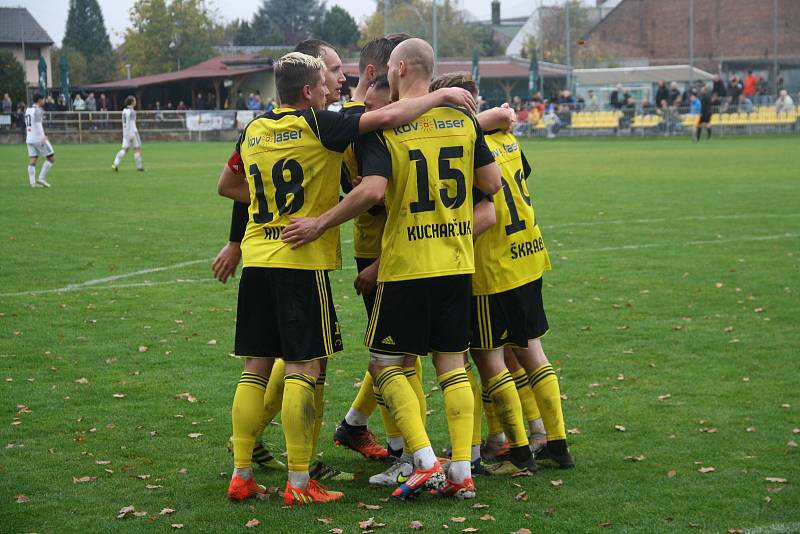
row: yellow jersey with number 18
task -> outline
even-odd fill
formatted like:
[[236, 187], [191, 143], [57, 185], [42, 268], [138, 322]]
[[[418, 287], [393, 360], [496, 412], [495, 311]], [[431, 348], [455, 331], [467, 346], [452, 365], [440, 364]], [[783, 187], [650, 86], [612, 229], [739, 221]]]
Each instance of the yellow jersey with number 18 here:
[[551, 268], [549, 257], [543, 241], [540, 229], [535, 220], [534, 210], [527, 184], [530, 168], [517, 140], [511, 133], [497, 131], [486, 135], [485, 139], [502, 172], [502, 188], [493, 197], [496, 214], [496, 224], [477, 237], [475, 244], [475, 258], [476, 270], [473, 276], [473, 295], [495, 294], [522, 286], [541, 277], [543, 273]]
[[482, 133], [473, 117], [462, 109], [442, 106], [434, 108], [409, 123], [366, 137], [362, 144], [362, 171], [364, 176], [377, 175], [386, 177], [388, 181], [385, 197], [387, 220], [382, 239], [378, 281], [384, 282], [474, 273], [473, 236], [473, 186], [474, 170], [494, 161], [485, 143]]
[[347, 146], [358, 136], [359, 115], [348, 115], [335, 112], [278, 108], [251, 121], [243, 132], [237, 145], [243, 164], [250, 191], [249, 219], [241, 246], [244, 267], [286, 268], [314, 270], [338, 269], [341, 265], [339, 234], [337, 227], [326, 231], [318, 240], [295, 249], [281, 240], [282, 231], [293, 218], [318, 216], [338, 203], [342, 155]]

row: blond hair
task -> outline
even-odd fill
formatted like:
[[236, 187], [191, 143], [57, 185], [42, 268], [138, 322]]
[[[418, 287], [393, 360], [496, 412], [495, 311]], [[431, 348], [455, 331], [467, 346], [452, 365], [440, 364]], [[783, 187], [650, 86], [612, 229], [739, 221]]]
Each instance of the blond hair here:
[[471, 73], [465, 71], [443, 74], [432, 81], [428, 90], [432, 92], [441, 88], [458, 87], [469, 91], [476, 99], [478, 95], [478, 87], [473, 78]]
[[320, 80], [319, 73], [325, 70], [325, 65], [322, 59], [299, 52], [292, 52], [283, 56], [275, 63], [274, 68], [278, 97], [283, 105], [297, 103], [301, 98], [303, 88], [307, 85], [314, 87]]

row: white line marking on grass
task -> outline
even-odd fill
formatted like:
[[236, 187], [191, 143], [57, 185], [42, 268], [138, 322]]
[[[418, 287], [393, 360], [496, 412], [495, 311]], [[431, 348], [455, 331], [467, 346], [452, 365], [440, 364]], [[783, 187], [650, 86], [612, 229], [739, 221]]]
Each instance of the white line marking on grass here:
[[565, 223], [548, 225], [542, 225], [543, 229], [575, 227], [606, 225], [640, 224], [661, 223], [672, 221], [697, 221], [720, 220], [746, 220], [762, 218], [793, 218], [800, 217], [800, 213], [784, 214], [778, 214], [759, 213], [755, 214], [722, 215], [702, 216], [690, 216], [674, 218], [655, 218], [643, 219], [621, 220], [605, 220], [582, 222]]
[[800, 531], [800, 523], [778, 523], [769, 525], [744, 529], [747, 534], [764, 534], [795, 533]]
[[157, 282], [148, 281], [122, 284], [115, 284], [104, 286], [73, 286], [69, 288], [63, 288], [29, 291], [13, 293], [0, 293], [0, 296], [28, 296], [55, 293], [60, 293], [84, 291], [92, 291], [116, 289], [143, 287], [190, 283], [204, 283], [217, 281], [210, 277], [209, 279], [179, 279]]
[[741, 242], [764, 241], [798, 238], [800, 234], [789, 234], [743, 237], [729, 239], [709, 240], [700, 240], [674, 244], [670, 243], [657, 243], [635, 244], [594, 248], [570, 249], [549, 249], [553, 255], [560, 254], [565, 254], [577, 252], [598, 252], [628, 250], [636, 250], [648, 248], [658, 248], [674, 246], [687, 246], [712, 245]]
[[60, 288], [22, 292], [16, 292], [0, 293], [0, 297], [6, 296], [33, 295], [48, 293], [69, 292], [92, 287], [97, 285], [131, 277], [154, 273], [212, 261], [213, 258], [202, 259], [187, 261], [160, 267], [145, 269], [127, 273], [94, 279], [75, 284], [70, 284]]

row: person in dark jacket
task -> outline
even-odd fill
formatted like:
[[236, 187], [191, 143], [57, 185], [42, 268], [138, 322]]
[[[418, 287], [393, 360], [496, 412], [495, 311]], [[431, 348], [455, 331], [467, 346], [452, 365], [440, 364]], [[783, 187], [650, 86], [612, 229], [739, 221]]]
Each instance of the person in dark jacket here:
[[669, 100], [669, 92], [666, 85], [665, 81], [658, 81], [658, 86], [656, 92], [654, 100], [654, 107], [660, 106], [661, 100]]
[[702, 129], [705, 128], [707, 133], [707, 139], [710, 140], [712, 135], [711, 123], [712, 111], [712, 103], [711, 98], [706, 87], [704, 85], [700, 90], [700, 115], [695, 132], [696, 137], [696, 141], [700, 141]]

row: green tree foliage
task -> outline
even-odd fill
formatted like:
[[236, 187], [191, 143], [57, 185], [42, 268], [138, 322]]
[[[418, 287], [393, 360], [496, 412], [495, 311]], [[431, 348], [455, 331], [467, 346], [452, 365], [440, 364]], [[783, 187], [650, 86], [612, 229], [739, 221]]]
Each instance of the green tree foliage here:
[[[571, 57], [573, 66], [577, 68], [590, 68], [610, 65], [611, 60], [596, 44], [590, 41], [584, 41], [583, 37], [590, 31], [594, 24], [590, 16], [589, 10], [578, 0], [571, 0], [569, 5], [571, 48]], [[527, 52], [534, 46], [538, 50], [541, 58], [545, 61], [560, 63], [566, 63], [566, 10], [562, 7], [546, 9], [542, 14], [540, 35], [538, 40], [530, 36], [525, 45]]]
[[[182, 69], [207, 59], [213, 55], [212, 43], [219, 32], [213, 21], [215, 14], [206, 9], [202, 0], [173, 0], [169, 3], [165, 0], [137, 0], [130, 11], [130, 19], [131, 27], [127, 28], [122, 48], [126, 62], [131, 64], [132, 75], [137, 76], [177, 70], [179, 63]], [[120, 65], [122, 74], [125, 66]]]
[[[449, 0], [437, 1], [438, 43], [438, 53], [440, 57], [454, 57], [470, 55], [472, 50], [477, 47], [485, 56], [489, 51], [485, 49], [490, 44], [486, 34], [486, 30], [478, 25], [468, 23], [465, 12], [459, 9], [456, 3]], [[390, 5], [388, 31], [393, 32], [406, 32], [432, 43], [432, 0], [393, 0]], [[378, 2], [376, 11], [367, 18], [362, 29], [363, 42], [384, 35], [384, 17], [383, 2]]]
[[106, 29], [102, 12], [96, 0], [72, 0], [70, 4], [67, 20], [63, 46], [76, 51], [83, 56], [87, 69], [85, 82], [94, 82], [112, 79], [116, 70], [114, 55]]
[[72, 48], [66, 46], [61, 48], [53, 47], [51, 50], [51, 64], [47, 66], [51, 70], [53, 88], [59, 89], [61, 85], [60, 72], [60, 57], [66, 56], [69, 67], [69, 79], [72, 87], [92, 82], [88, 77], [88, 68], [87, 61], [82, 53]]
[[325, 4], [317, 0], [263, 0], [250, 25], [253, 33], [253, 45], [295, 45], [301, 41], [312, 36], [317, 28], [325, 13]]
[[315, 34], [319, 38], [332, 44], [343, 51], [348, 50], [354, 50], [360, 38], [360, 33], [356, 22], [350, 14], [340, 6], [336, 5], [326, 12], [322, 18]]
[[239, 21], [236, 32], [233, 39], [233, 44], [237, 46], [248, 46], [255, 45], [257, 40], [253, 29], [248, 21]]
[[11, 98], [14, 105], [18, 102], [27, 100], [26, 95], [26, 84], [22, 65], [17, 61], [12, 52], [8, 51], [0, 50], [0, 99], [4, 93], [8, 93]]

